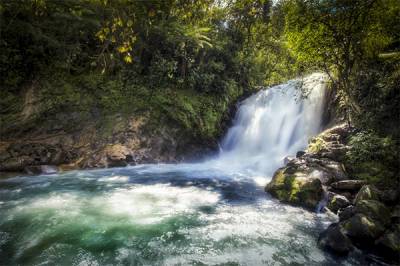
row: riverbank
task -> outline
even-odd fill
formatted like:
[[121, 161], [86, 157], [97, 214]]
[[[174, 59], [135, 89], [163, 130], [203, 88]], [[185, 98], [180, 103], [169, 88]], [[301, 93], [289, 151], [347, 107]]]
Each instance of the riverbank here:
[[[360, 134], [359, 130], [349, 127], [346, 123], [328, 129], [312, 139], [306, 151], [297, 153], [296, 158], [287, 158], [286, 165], [276, 171], [270, 183], [264, 189], [282, 202], [296, 206], [300, 206], [316, 212], [329, 212], [338, 215], [338, 222], [332, 224], [320, 234], [318, 241], [320, 247], [336, 254], [344, 256], [356, 248], [361, 249], [390, 263], [398, 263], [400, 259], [400, 224], [399, 209], [400, 194], [398, 173], [391, 173], [384, 169], [376, 169], [381, 161], [363, 162], [363, 169], [353, 162], [351, 156], [355, 152], [354, 139]], [[374, 179], [372, 174], [385, 172], [386, 176], [386, 182], [382, 179]], [[379, 154], [380, 150], [375, 150], [375, 154]]]
[[[4, 105], [6, 112], [1, 113], [0, 172], [19, 172], [27, 174], [45, 173], [50, 169], [67, 170], [112, 167], [148, 163], [192, 161], [201, 159], [218, 150], [218, 141], [225, 132], [233, 116], [236, 103], [246, 92], [234, 84], [222, 94], [217, 95], [186, 90], [153, 89], [124, 84], [116, 77], [108, 77], [114, 86], [103, 84], [105, 77], [99, 76], [90, 77], [83, 75], [69, 79], [61, 80], [57, 77], [50, 81], [46, 79], [30, 85], [22, 95], [8, 98]], [[96, 91], [97, 86], [105, 86], [104, 92]], [[85, 88], [88, 79], [92, 79], [90, 89]], [[71, 90], [76, 94], [74, 100], [71, 97]], [[54, 99], [54, 89], [56, 89], [58, 96]], [[57, 88], [60, 82], [64, 84], [62, 88]]]

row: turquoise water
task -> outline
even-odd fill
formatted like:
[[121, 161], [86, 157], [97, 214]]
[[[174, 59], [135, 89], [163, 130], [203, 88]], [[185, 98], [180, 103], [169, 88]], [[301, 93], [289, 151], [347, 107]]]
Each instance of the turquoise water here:
[[74, 171], [61, 174], [34, 176], [24, 176], [0, 179], [0, 265], [338, 265], [365, 265], [364, 257], [357, 253], [346, 260], [335, 258], [317, 248], [316, 242], [318, 234], [334, 219], [324, 214], [318, 214], [280, 204], [262, 190], [268, 179], [263, 177], [249, 177], [248, 173], [230, 173], [226, 171], [211, 170], [204, 164], [182, 164], [178, 165], [146, 165], [124, 168], [84, 171]]

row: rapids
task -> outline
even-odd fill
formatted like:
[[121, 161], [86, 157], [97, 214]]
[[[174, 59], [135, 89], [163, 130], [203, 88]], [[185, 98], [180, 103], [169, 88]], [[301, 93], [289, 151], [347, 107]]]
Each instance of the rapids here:
[[[241, 103], [233, 126], [222, 141], [220, 154], [214, 158], [201, 163], [144, 165], [96, 170], [74, 171], [57, 174], [0, 178], [0, 265], [290, 265], [366, 265], [363, 254], [356, 252], [347, 259], [335, 258], [319, 249], [315, 243], [319, 233], [336, 218], [284, 205], [270, 198], [263, 189], [275, 169], [283, 164], [283, 158], [305, 148], [308, 138], [318, 133], [321, 128], [321, 119], [325, 79], [321, 74], [315, 74], [302, 81], [293, 81], [257, 93]], [[296, 88], [300, 85], [310, 93], [305, 99]]]

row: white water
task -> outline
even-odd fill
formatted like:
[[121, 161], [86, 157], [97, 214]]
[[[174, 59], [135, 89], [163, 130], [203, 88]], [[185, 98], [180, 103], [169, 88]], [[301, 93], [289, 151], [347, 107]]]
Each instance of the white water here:
[[323, 89], [322, 75], [313, 75], [305, 80], [305, 88], [313, 90], [308, 99], [301, 99], [295, 88], [296, 81], [260, 92], [244, 101], [240, 106], [234, 125], [229, 131], [222, 144], [222, 153], [216, 158], [203, 163], [168, 165], [141, 165], [123, 168], [115, 168], [86, 171], [72, 171], [67, 173], [29, 177], [25, 176], [0, 179], [0, 265], [250, 265], [365, 265], [364, 257], [356, 255], [341, 261], [317, 248], [316, 241], [319, 233], [332, 221], [328, 216], [281, 204], [271, 198], [262, 190], [275, 169], [283, 164], [282, 158], [304, 148], [309, 137], [317, 133], [320, 129]]
[[327, 80], [326, 75], [319, 73], [315, 73], [303, 79], [293, 80], [287, 83], [263, 90], [250, 97], [241, 103], [234, 121], [234, 125], [229, 130], [222, 142], [221, 151], [217, 159], [211, 162], [215, 167], [232, 171], [244, 171], [257, 174], [271, 176], [276, 169], [283, 165], [283, 159], [287, 156], [294, 156], [296, 152], [305, 148], [309, 138], [317, 134], [321, 129], [321, 124]]

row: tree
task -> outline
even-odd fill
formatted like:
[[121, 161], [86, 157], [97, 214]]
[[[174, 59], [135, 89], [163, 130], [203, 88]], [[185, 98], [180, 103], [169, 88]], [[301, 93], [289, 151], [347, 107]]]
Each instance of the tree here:
[[359, 73], [363, 72], [363, 65], [365, 61], [375, 57], [394, 42], [392, 35], [384, 28], [382, 23], [395, 1], [377, 0], [290, 0], [285, 2], [286, 12], [286, 24], [285, 29], [288, 45], [300, 66], [304, 68], [315, 67], [324, 70], [330, 77], [338, 93], [341, 97], [348, 111], [348, 116], [350, 120], [350, 112], [362, 112], [352, 92], [358, 81]]

